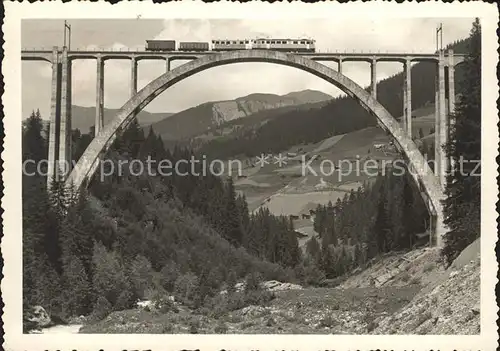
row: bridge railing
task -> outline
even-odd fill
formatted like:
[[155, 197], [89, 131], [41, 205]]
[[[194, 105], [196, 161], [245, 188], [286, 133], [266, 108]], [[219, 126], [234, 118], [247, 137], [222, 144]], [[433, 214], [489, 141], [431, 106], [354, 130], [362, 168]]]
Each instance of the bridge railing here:
[[[315, 53], [318, 54], [358, 54], [362, 55], [379, 54], [404, 54], [401, 52], [397, 52], [386, 50], [362, 50], [346, 49], [342, 50], [334, 49], [326, 49], [316, 48]], [[144, 47], [137, 47], [129, 48], [131, 47], [121, 48], [107, 48], [93, 47], [89, 48], [81, 47], [74, 47], [69, 51], [103, 52], [101, 51], [114, 52], [131, 52], [146, 51]], [[24, 52], [52, 51], [53, 47], [23, 47], [21, 50]], [[408, 50], [403, 52], [406, 54], [436, 54], [435, 52], [429, 53], [431, 52], [418, 51], [412, 50]]]

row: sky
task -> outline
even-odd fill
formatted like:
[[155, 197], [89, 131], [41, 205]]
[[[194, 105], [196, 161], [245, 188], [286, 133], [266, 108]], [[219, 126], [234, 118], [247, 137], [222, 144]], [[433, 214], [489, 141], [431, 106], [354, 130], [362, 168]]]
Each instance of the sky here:
[[[468, 37], [473, 18], [452, 18], [388, 19], [369, 21], [365, 19], [355, 20], [350, 19], [343, 20], [311, 19], [278, 20], [222, 19], [189, 19], [167, 20], [135, 19], [111, 20], [81, 19], [67, 21], [72, 27], [71, 49], [144, 49], [146, 39], [173, 39], [179, 41], [209, 41], [213, 39], [241, 39], [265, 36], [274, 37], [308, 37], [316, 40], [316, 47], [319, 51], [378, 52], [434, 52], [436, 48], [435, 31], [439, 23], [443, 23], [443, 45]], [[146, 107], [149, 112], [177, 112], [210, 101], [228, 100], [254, 93], [272, 93], [282, 95], [294, 91], [309, 89], [319, 90], [336, 97], [341, 91], [319, 78], [295, 68], [265, 63], [238, 63], [213, 68], [196, 74], [169, 88]], [[46, 62], [22, 61], [22, 97], [23, 117], [27, 118], [33, 109], [39, 109], [44, 119], [49, 119], [51, 87], [51, 65]], [[63, 45], [63, 20], [30, 20], [22, 20], [21, 35], [21, 47], [26, 48], [50, 48]], [[125, 60], [106, 61], [104, 83], [106, 108], [120, 108], [130, 97], [130, 61]], [[96, 92], [96, 60], [78, 60], [73, 62], [72, 105], [94, 107]], [[138, 68], [138, 90], [165, 72], [165, 61], [140, 61]], [[370, 67], [368, 63], [343, 63], [342, 72], [363, 87], [370, 83]], [[401, 72], [403, 67], [401, 63], [377, 63], [377, 81]], [[171, 65], [172, 70], [186, 61], [174, 61]], [[336, 63], [327, 61], [326, 65], [337, 68]]]

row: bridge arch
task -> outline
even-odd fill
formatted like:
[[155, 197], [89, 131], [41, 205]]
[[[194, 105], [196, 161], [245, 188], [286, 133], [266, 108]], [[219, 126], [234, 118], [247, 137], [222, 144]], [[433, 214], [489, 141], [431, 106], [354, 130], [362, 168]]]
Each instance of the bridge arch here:
[[394, 138], [397, 148], [402, 152], [409, 163], [409, 168], [418, 188], [423, 196], [432, 218], [431, 235], [436, 235], [436, 244], [440, 245], [441, 237], [444, 230], [441, 201], [444, 197], [443, 191], [431, 169], [413, 141], [404, 131], [399, 124], [381, 104], [365, 90], [349, 78], [327, 66], [300, 55], [266, 50], [243, 50], [237, 51], [210, 54], [182, 65], [162, 75], [151, 82], [125, 103], [116, 115], [92, 141], [83, 154], [66, 180], [66, 184], [71, 184], [78, 188], [89, 181], [95, 172], [100, 159], [110, 146], [117, 134], [126, 128], [136, 114], [154, 99], [169, 87], [186, 78], [209, 68], [240, 62], [265, 62], [294, 67], [313, 74], [331, 83], [349, 95], [355, 98], [377, 118], [383, 128], [387, 130]]

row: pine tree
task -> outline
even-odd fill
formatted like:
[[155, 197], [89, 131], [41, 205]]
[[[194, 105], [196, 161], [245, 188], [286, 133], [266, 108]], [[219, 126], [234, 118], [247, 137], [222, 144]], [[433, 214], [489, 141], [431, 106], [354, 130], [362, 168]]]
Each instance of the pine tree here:
[[318, 263], [320, 259], [321, 255], [321, 247], [318, 241], [314, 235], [307, 243], [306, 246], [306, 251], [308, 255], [312, 258], [315, 263]]
[[63, 291], [64, 300], [64, 314], [68, 316], [77, 315], [84, 315], [90, 313], [93, 300], [93, 294], [89, 280], [85, 268], [77, 256], [69, 256], [64, 267], [63, 280], [64, 293]]
[[382, 190], [381, 196], [379, 200], [378, 205], [377, 215], [373, 230], [376, 246], [370, 248], [371, 253], [370, 258], [380, 253], [387, 252], [389, 245], [390, 235], [391, 237], [389, 219], [387, 213], [385, 186]]
[[117, 253], [114, 251], [108, 252], [105, 247], [98, 243], [95, 243], [93, 255], [93, 286], [98, 295], [103, 297], [113, 305], [117, 302], [118, 297], [122, 291], [130, 289], [124, 268], [120, 262]]
[[236, 201], [236, 195], [232, 178], [229, 178], [226, 187], [226, 204], [225, 215], [226, 229], [225, 231], [226, 235], [226, 239], [236, 246], [241, 245], [243, 239], [242, 224]]
[[131, 263], [129, 269], [129, 277], [132, 287], [134, 294], [141, 298], [145, 298], [145, 292], [149, 289], [153, 289], [153, 270], [151, 264], [148, 259], [141, 255], [137, 255], [135, 259]]
[[[43, 122], [40, 114], [38, 109], [36, 113], [33, 111], [29, 118], [24, 122], [23, 129], [23, 133], [22, 146], [23, 160], [33, 160], [34, 162], [38, 162], [42, 160], [47, 158], [47, 152], [46, 141], [43, 136]], [[35, 168], [30, 170], [30, 172], [36, 170], [36, 165]]]
[[481, 186], [480, 167], [475, 169], [481, 159], [481, 27], [477, 18], [471, 31], [467, 56], [463, 64], [465, 77], [462, 88], [463, 92], [459, 97], [456, 104], [454, 113], [450, 116], [454, 122], [449, 141], [445, 148], [447, 156], [454, 160], [454, 168], [447, 177], [447, 183], [445, 191], [447, 197], [444, 204], [445, 223], [449, 230], [444, 237], [444, 245], [442, 253], [450, 264], [457, 255], [480, 235], [480, 212]]

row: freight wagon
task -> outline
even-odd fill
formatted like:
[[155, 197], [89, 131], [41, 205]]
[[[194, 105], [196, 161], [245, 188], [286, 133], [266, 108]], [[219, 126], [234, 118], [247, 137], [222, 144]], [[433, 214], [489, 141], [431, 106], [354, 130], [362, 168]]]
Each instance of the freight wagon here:
[[199, 52], [205, 51], [209, 51], [209, 43], [207, 42], [180, 42], [179, 45], [179, 51], [201, 51]]
[[149, 51], [175, 51], [176, 47], [176, 43], [175, 40], [146, 40], [146, 50]]

